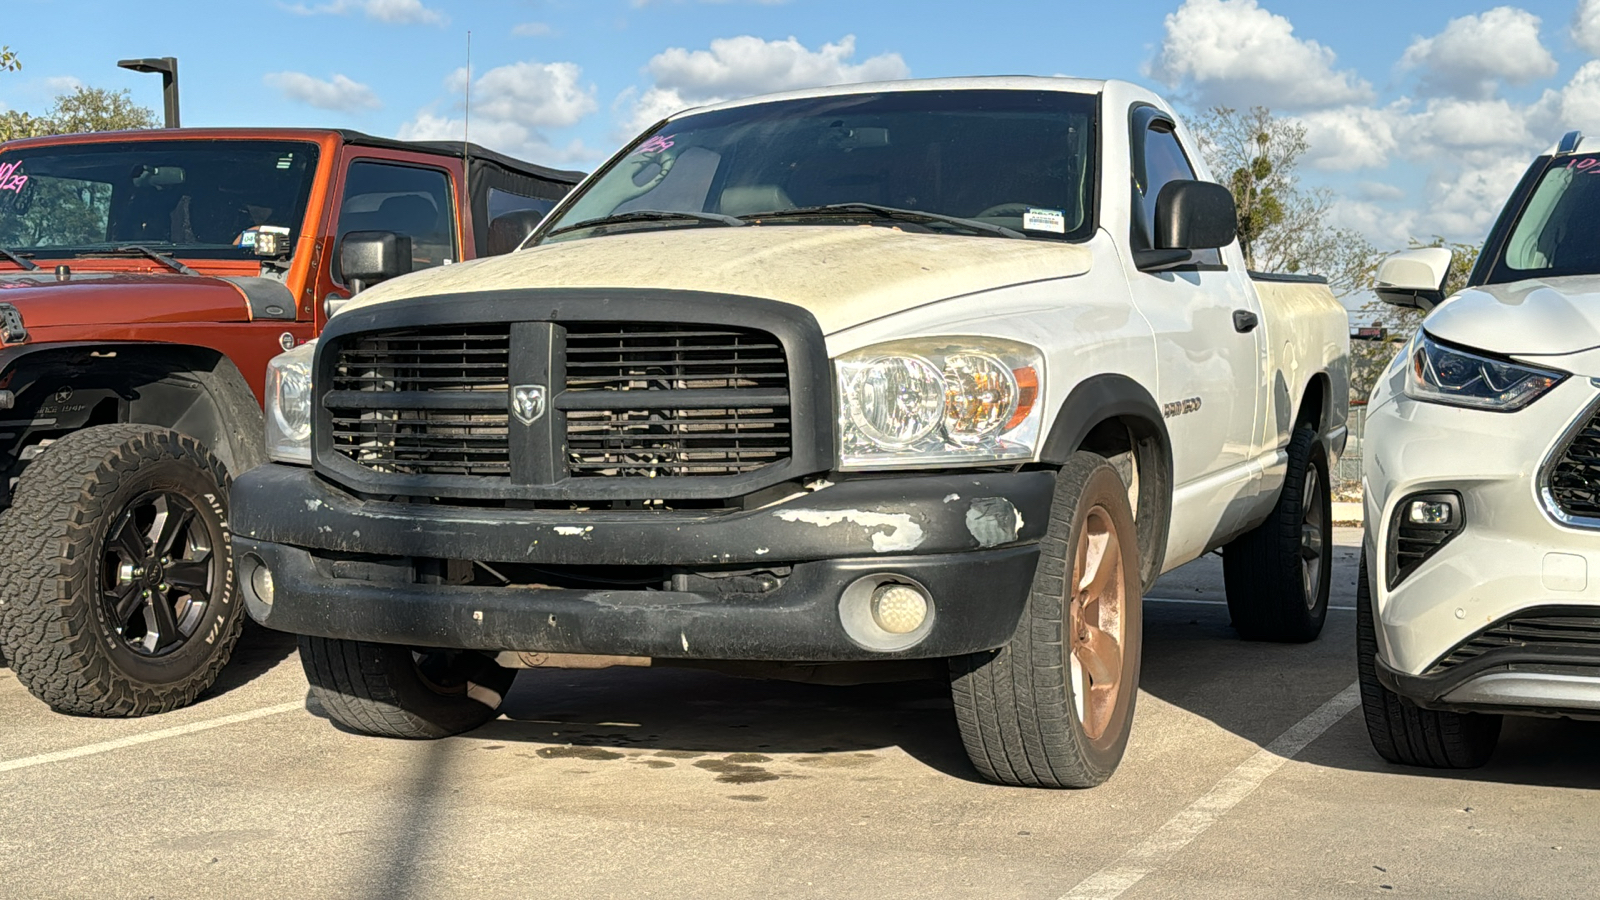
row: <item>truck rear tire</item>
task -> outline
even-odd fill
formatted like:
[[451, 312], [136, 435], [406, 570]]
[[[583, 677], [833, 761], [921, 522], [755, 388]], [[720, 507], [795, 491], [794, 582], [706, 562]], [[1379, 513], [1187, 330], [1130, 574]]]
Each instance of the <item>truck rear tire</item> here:
[[1364, 718], [1373, 747], [1384, 760], [1401, 765], [1434, 768], [1476, 768], [1488, 762], [1497, 745], [1503, 721], [1500, 715], [1427, 710], [1387, 689], [1378, 678], [1376, 669], [1377, 643], [1365, 551], [1359, 563], [1357, 594], [1357, 665]]
[[972, 762], [984, 778], [1006, 785], [1066, 788], [1091, 787], [1107, 781], [1121, 760], [1130, 734], [1139, 679], [1142, 641], [1142, 603], [1136, 527], [1123, 481], [1102, 457], [1079, 451], [1060, 469], [1047, 530], [1025, 611], [1010, 642], [1000, 649], [951, 659], [952, 695], [962, 738]]
[[365, 735], [405, 739], [435, 739], [467, 732], [494, 719], [517, 673], [474, 651], [418, 650], [402, 646], [307, 636], [299, 637], [301, 661], [316, 700], [332, 721], [346, 729]]
[[1288, 448], [1288, 472], [1276, 504], [1268, 520], [1226, 545], [1223, 556], [1226, 597], [1234, 626], [1244, 640], [1301, 643], [1314, 641], [1322, 632], [1328, 609], [1332, 562], [1331, 492], [1326, 455], [1314, 429], [1306, 425], [1295, 429]]
[[128, 424], [93, 427], [65, 436], [44, 450], [19, 478], [11, 507], [0, 516], [0, 643], [18, 679], [36, 696], [62, 713], [104, 717], [144, 716], [186, 706], [212, 685], [227, 662], [244, 624], [243, 604], [237, 601], [227, 519], [228, 474], [222, 464], [192, 437], [156, 427]]

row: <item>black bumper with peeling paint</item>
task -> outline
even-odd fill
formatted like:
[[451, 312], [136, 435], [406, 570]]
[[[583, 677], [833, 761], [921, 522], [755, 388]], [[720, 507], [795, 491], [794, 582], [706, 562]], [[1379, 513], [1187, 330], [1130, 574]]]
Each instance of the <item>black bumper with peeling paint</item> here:
[[[1054, 472], [911, 475], [849, 480], [755, 510], [719, 514], [481, 509], [365, 501], [344, 492], [304, 469], [269, 464], [242, 475], [234, 487], [231, 513], [238, 560], [256, 556], [272, 570], [277, 591], [270, 607], [245, 590], [250, 614], [267, 626], [296, 633], [422, 646], [740, 660], [827, 661], [948, 656], [994, 648], [1009, 640], [1024, 607], [1054, 489]], [[418, 559], [561, 566], [666, 566], [678, 573], [742, 568], [784, 571], [777, 587], [761, 593], [469, 586], [420, 583], [403, 562]], [[931, 592], [935, 619], [927, 637], [910, 649], [890, 652], [868, 649], [851, 640], [838, 620], [839, 595], [856, 579], [879, 573], [915, 580]], [[366, 567], [359, 577], [337, 577], [332, 561], [352, 555], [403, 565]]]

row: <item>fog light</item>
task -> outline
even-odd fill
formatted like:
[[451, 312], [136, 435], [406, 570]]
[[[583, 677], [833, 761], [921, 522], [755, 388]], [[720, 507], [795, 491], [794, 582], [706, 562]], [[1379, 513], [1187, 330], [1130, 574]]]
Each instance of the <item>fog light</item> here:
[[897, 635], [911, 633], [921, 626], [925, 619], [929, 608], [928, 599], [918, 588], [902, 584], [887, 584], [875, 589], [871, 601], [871, 614], [875, 623], [886, 632]]
[[265, 564], [259, 561], [253, 561], [250, 577], [251, 589], [261, 603], [270, 606], [274, 601], [275, 585], [271, 571]]
[[1452, 524], [1453, 520], [1453, 505], [1447, 502], [1442, 502], [1431, 500], [1415, 500], [1409, 505], [1408, 516], [1409, 523], [1421, 525], [1444, 526]]

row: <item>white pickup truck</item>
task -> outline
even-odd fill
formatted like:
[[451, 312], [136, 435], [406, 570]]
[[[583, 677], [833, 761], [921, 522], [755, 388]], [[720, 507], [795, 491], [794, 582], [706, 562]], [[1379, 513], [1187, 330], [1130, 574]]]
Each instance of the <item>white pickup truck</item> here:
[[[1305, 642], [1320, 633], [1329, 588], [1329, 466], [1344, 446], [1348, 352], [1346, 314], [1320, 280], [1246, 272], [1230, 193], [1212, 181], [1182, 125], [1159, 98], [1129, 83], [1009, 76], [858, 85], [755, 98], [677, 114], [632, 141], [555, 209], [517, 253], [398, 278], [362, 293], [331, 320], [319, 343], [280, 356], [269, 369], [269, 452], [277, 461], [238, 478], [231, 512], [248, 611], [263, 624], [298, 634], [311, 687], [335, 722], [365, 733], [419, 738], [459, 732], [490, 719], [519, 666], [690, 663], [778, 677], [875, 678], [887, 669], [949, 672], [962, 737], [983, 776], [1012, 785], [1091, 786], [1113, 773], [1128, 739], [1141, 664], [1141, 596], [1159, 574], [1222, 547], [1233, 623], [1246, 638]], [[345, 265], [372, 284], [404, 270], [376, 251]]]

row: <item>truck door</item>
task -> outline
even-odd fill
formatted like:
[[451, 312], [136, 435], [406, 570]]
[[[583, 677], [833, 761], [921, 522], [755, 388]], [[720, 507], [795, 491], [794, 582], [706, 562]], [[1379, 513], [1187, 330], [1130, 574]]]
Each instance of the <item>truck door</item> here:
[[445, 169], [407, 160], [360, 156], [349, 161], [344, 175], [337, 216], [335, 248], [331, 263], [332, 281], [341, 292], [333, 295], [335, 302], [349, 296], [339, 266], [338, 248], [346, 234], [355, 231], [389, 231], [408, 236], [412, 240], [413, 271], [461, 261], [461, 240], [450, 174]]
[[[1228, 502], [1248, 482], [1256, 427], [1259, 372], [1258, 350], [1259, 328], [1236, 329], [1234, 313], [1241, 310], [1260, 316], [1244, 271], [1230, 271], [1222, 251], [1210, 250], [1193, 253], [1187, 262], [1155, 271], [1139, 271], [1126, 256], [1132, 299], [1151, 325], [1156, 340], [1159, 397], [1172, 445], [1176, 501], [1180, 503], [1186, 485], [1207, 495], [1208, 502]], [[1162, 187], [1170, 181], [1197, 178], [1171, 119], [1155, 107], [1143, 106], [1133, 111], [1131, 136], [1133, 180], [1131, 246], [1135, 249], [1150, 249], [1156, 199]]]

